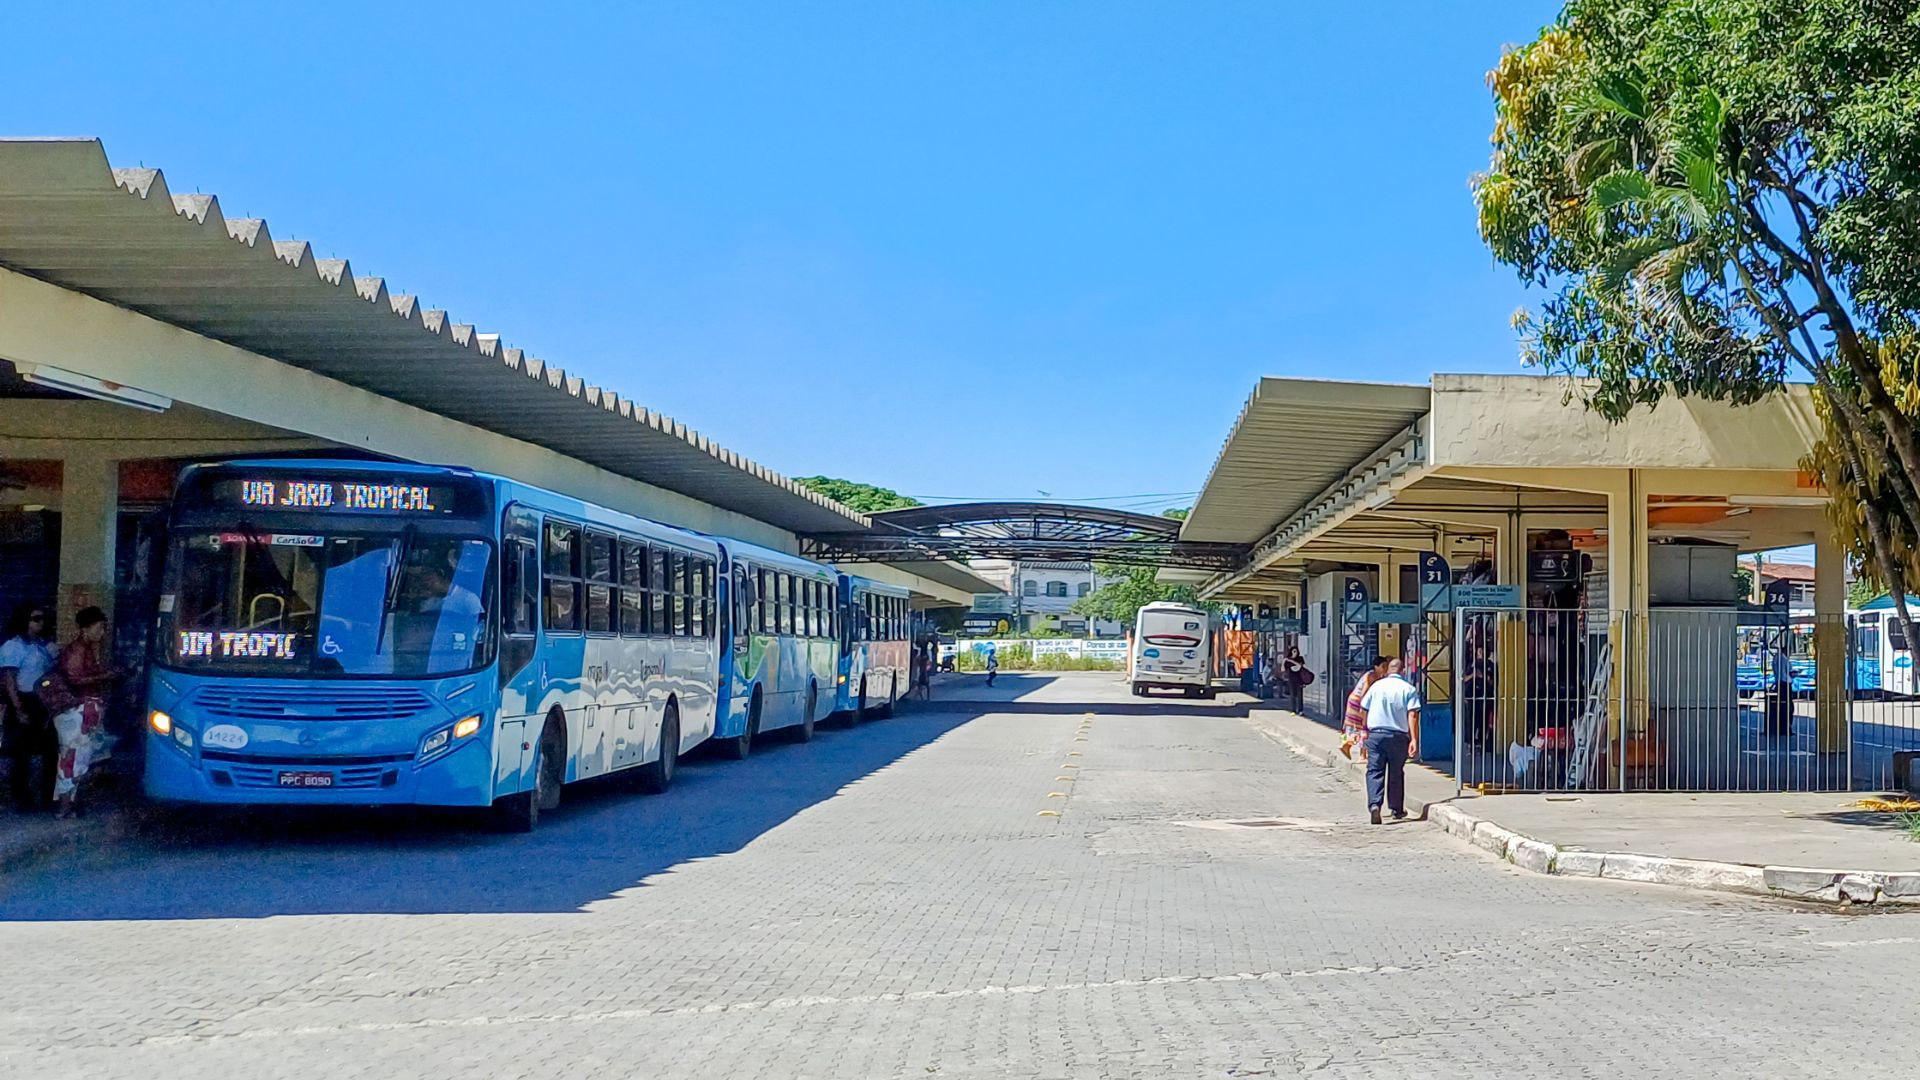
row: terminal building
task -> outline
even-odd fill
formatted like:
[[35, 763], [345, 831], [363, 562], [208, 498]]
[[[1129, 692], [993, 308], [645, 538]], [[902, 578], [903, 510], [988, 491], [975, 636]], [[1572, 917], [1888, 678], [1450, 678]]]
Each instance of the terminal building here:
[[[1263, 378], [1231, 428], [1180, 539], [1245, 545], [1245, 560], [1229, 573], [1162, 572], [1195, 583], [1205, 597], [1252, 612], [1268, 653], [1299, 647], [1313, 676], [1294, 704], [1334, 724], [1374, 652], [1405, 657], [1429, 702], [1424, 757], [1453, 764], [1466, 784], [1699, 790], [1850, 787], [1890, 778], [1899, 750], [1920, 747], [1912, 714], [1866, 700], [1864, 656], [1842, 663], [1879, 613], [1846, 614], [1846, 558], [1826, 520], [1827, 492], [1800, 466], [1821, 429], [1808, 388], [1796, 385], [1747, 408], [1678, 398], [1613, 424], [1569, 401], [1562, 381], [1535, 376], [1437, 375], [1424, 385]], [[1815, 550], [1801, 613], [1736, 594], [1737, 558], [1801, 544]], [[1896, 669], [1910, 654], [1885, 661], [1889, 689]]]
[[[610, 388], [598, 387], [412, 296], [399, 295], [342, 259], [319, 258], [307, 241], [275, 238], [265, 221], [227, 217], [217, 196], [175, 192], [157, 168], [113, 168], [96, 140], [0, 140], [0, 611], [21, 602], [52, 603], [62, 620], [86, 604], [117, 610], [122, 654], [138, 656], [151, 605], [157, 531], [179, 467], [191, 462], [265, 456], [340, 456], [464, 466], [509, 477], [654, 520], [797, 553], [809, 533], [860, 533], [871, 521]], [[955, 562], [936, 560], [856, 566], [857, 572], [911, 590], [914, 607], [964, 606], [995, 587]]]

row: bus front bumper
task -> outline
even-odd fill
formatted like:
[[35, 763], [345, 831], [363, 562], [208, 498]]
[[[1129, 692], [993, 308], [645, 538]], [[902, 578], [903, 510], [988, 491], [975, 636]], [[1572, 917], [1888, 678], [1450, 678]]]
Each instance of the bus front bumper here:
[[224, 753], [208, 750], [184, 751], [171, 740], [148, 730], [143, 788], [149, 797], [158, 801], [234, 805], [403, 805], [486, 806], [492, 800], [494, 767], [487, 738], [467, 738], [439, 756], [421, 763], [413, 754], [371, 754], [325, 757], [281, 757]]

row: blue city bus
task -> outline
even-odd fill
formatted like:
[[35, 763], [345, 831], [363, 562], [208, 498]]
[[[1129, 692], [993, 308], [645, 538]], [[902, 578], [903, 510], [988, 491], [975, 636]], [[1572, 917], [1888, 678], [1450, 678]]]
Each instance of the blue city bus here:
[[724, 539], [719, 541], [726, 601], [722, 640], [728, 652], [721, 665], [719, 710], [715, 737], [722, 754], [737, 759], [746, 757], [759, 734], [788, 727], [800, 742], [812, 740], [816, 725], [836, 711], [834, 684], [840, 653], [837, 629], [842, 617], [837, 600], [837, 573], [832, 567], [744, 542]]
[[149, 698], [144, 789], [163, 802], [231, 804], [416, 804], [489, 808], [504, 827], [525, 831], [559, 804], [563, 784], [624, 770], [653, 792], [671, 785], [680, 754], [713, 735], [718, 702], [720, 544], [715, 540], [496, 477], [461, 469], [350, 461], [278, 460], [195, 466], [182, 473], [174, 503]]
[[872, 716], [891, 717], [896, 703], [910, 689], [910, 595], [907, 590], [850, 574], [840, 574], [839, 595], [844, 614], [841, 637], [842, 655], [839, 666], [837, 708], [853, 722]]

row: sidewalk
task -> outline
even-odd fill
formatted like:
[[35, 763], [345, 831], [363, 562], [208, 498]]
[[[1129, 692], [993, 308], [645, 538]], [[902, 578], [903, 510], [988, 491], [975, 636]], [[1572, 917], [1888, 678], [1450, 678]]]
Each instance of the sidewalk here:
[[[1650, 794], [1457, 795], [1453, 779], [1427, 767], [1408, 767], [1408, 809], [1462, 840], [1533, 872], [1730, 891], [1806, 900], [1920, 904], [1920, 844], [1910, 840], [1894, 814], [1866, 812], [1855, 804], [1868, 793]], [[1364, 767], [1338, 753], [1339, 733], [1293, 712], [1256, 705], [1249, 716], [1257, 728], [1301, 755], [1359, 780]]]
[[0, 883], [9, 876], [43, 860], [90, 847], [116, 842], [132, 824], [137, 807], [138, 778], [111, 772], [98, 778], [90, 789], [85, 815], [74, 820], [56, 820], [49, 811], [19, 814], [0, 801]]

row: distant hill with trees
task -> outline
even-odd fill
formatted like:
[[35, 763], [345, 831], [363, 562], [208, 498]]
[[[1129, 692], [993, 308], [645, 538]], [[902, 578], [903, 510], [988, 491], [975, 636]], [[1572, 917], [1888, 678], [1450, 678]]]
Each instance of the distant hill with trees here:
[[823, 476], [795, 477], [796, 482], [861, 513], [872, 513], [923, 505], [918, 501], [891, 489], [844, 479]]

